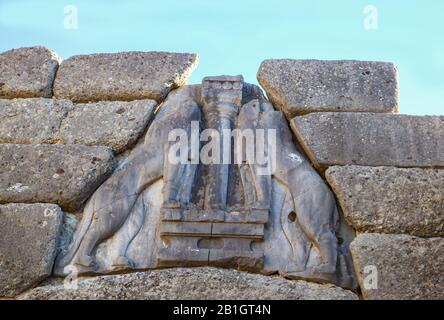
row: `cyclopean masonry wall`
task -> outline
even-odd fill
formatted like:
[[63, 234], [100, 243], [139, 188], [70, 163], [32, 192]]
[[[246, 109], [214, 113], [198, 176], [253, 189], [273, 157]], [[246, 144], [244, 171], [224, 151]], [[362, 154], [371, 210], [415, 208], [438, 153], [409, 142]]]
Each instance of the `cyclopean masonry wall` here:
[[338, 200], [348, 224], [356, 230], [357, 236], [350, 245], [354, 265], [363, 299], [442, 299], [444, 295], [444, 231], [444, 181], [442, 177], [444, 166], [444, 116], [412, 116], [392, 114], [398, 112], [396, 71], [393, 65], [384, 63], [348, 61], [331, 61], [268, 60], [262, 63], [258, 75], [259, 81], [276, 105], [287, 114], [287, 118], [298, 141], [315, 167], [324, 173]]
[[[199, 58], [194, 54], [139, 52], [77, 56], [61, 61], [54, 52], [42, 47], [11, 50], [0, 55], [0, 297], [27, 299], [83, 299], [106, 298], [147, 299], [273, 298], [292, 299], [444, 299], [444, 116], [399, 116], [397, 70], [391, 63], [349, 61], [265, 60], [259, 68], [258, 79], [266, 94], [257, 86], [245, 83], [241, 76], [215, 76], [203, 78], [202, 85], [185, 85]], [[192, 135], [194, 122], [198, 129], [251, 129], [276, 130], [276, 141], [266, 138], [262, 143], [277, 152], [275, 159], [268, 154], [265, 164], [247, 163], [201, 164], [188, 159], [185, 163], [173, 164], [165, 159], [174, 145], [167, 136], [175, 128]], [[79, 276], [77, 289], [65, 284], [64, 276], [71, 280]], [[268, 164], [275, 168], [271, 175], [259, 174]]]

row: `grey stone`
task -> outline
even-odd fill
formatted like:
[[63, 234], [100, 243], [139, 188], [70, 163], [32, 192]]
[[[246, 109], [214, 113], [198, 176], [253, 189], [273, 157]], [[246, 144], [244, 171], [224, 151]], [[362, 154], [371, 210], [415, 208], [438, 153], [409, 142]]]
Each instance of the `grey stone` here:
[[113, 167], [113, 160], [112, 151], [105, 147], [91, 147], [75, 145], [32, 145], [0, 144], [0, 203], [11, 202], [36, 203], [38, 202], [55, 203], [61, 206], [64, 210], [73, 211], [79, 208], [82, 204], [109, 174]]
[[78, 225], [78, 220], [75, 214], [65, 213], [64, 212], [62, 227], [60, 233], [58, 242], [57, 255], [62, 254], [64, 254], [68, 249], [71, 242], [72, 242], [73, 236]]
[[255, 224], [242, 221], [242, 223], [213, 223], [211, 233], [215, 236], [234, 236], [243, 235], [261, 239], [264, 234], [264, 224]]
[[432, 169], [380, 167], [346, 166], [342, 167], [333, 166], [326, 171], [326, 178], [338, 198], [348, 223], [359, 232], [367, 232], [409, 234], [422, 237], [433, 237], [444, 236], [444, 170]]
[[146, 128], [149, 121], [153, 115], [156, 104], [154, 100], [135, 100], [137, 101], [125, 102], [118, 101], [114, 102], [103, 102], [84, 104], [75, 104], [62, 123], [58, 134], [59, 140], [66, 144], [76, 144], [92, 146], [102, 145], [110, 147], [118, 154], [133, 145]]
[[295, 116], [315, 112], [325, 112], [329, 111], [342, 112], [373, 112], [398, 113], [398, 95], [397, 72], [395, 67], [392, 63], [357, 61], [331, 61], [309, 60], [294, 60], [284, 59], [282, 60], [265, 60], [260, 66], [257, 77], [259, 82], [265, 90], [270, 100], [279, 110], [283, 111], [289, 120]]
[[37, 284], [51, 274], [52, 268], [56, 254], [58, 236], [61, 228], [63, 214], [57, 205], [47, 204], [9, 204], [0, 206], [0, 296], [12, 297], [29, 288]]
[[[166, 101], [146, 133], [144, 141], [133, 149], [127, 158], [108, 180], [103, 183], [95, 192], [88, 201], [85, 207], [83, 216], [69, 249], [65, 255], [58, 257], [57, 269], [63, 274], [65, 267], [72, 265], [76, 266], [80, 272], [101, 272], [104, 265], [112, 269], [135, 266], [152, 266], [151, 258], [134, 261], [130, 258], [130, 244], [143, 229], [144, 222], [152, 217], [158, 217], [160, 208], [157, 204], [162, 195], [155, 192], [157, 203], [145, 200], [145, 191], [148, 192], [162, 176], [164, 165], [164, 148], [168, 141], [168, 134], [171, 130], [190, 126], [190, 114], [195, 113], [196, 109], [186, 107], [172, 110]], [[107, 252], [103, 263], [99, 262], [94, 252], [105, 240], [117, 236], [118, 246], [114, 246]], [[149, 251], [156, 246], [156, 239], [149, 236], [150, 243], [143, 242], [142, 247], [134, 249], [137, 253], [136, 258], [144, 256], [143, 251]], [[120, 229], [129, 221], [127, 235], [119, 238], [118, 234]], [[152, 235], [156, 235], [155, 223], [148, 229]]]
[[124, 100], [128, 101], [142, 99], [153, 99], [160, 102], [171, 89], [184, 85], [197, 64], [199, 57], [195, 54], [189, 54], [158, 52], [123, 52], [121, 53], [98, 54], [74, 56], [62, 62], [56, 76], [54, 87], [54, 95], [58, 98], [70, 99], [76, 102], [84, 102], [106, 100]]
[[84, 104], [74, 104], [68, 100], [34, 98], [32, 99], [14, 99], [10, 100], [0, 99], [0, 143], [27, 144], [50, 144], [54, 143], [65, 144], [75, 144], [91, 146], [96, 146], [100, 145], [112, 148], [117, 154], [132, 146], [145, 130], [149, 121], [153, 115], [156, 104], [154, 100], [137, 100], [128, 102], [120, 101], [107, 101]]
[[13, 49], [0, 54], [0, 98], [15, 98], [52, 97], [52, 88], [55, 75], [59, 65], [60, 58], [52, 50], [39, 46], [34, 47]]
[[21, 296], [20, 299], [85, 299], [89, 300], [102, 299], [108, 300], [112, 299], [163, 300], [180, 300], [184, 299], [197, 300], [236, 300], [240, 299], [251, 300], [261, 299], [266, 300], [278, 299], [287, 300], [358, 300], [357, 295], [350, 291], [342, 289], [333, 285], [324, 285], [311, 283], [303, 281], [291, 281], [276, 277], [250, 274], [237, 271], [212, 268], [173, 268], [168, 269], [117, 275], [103, 276], [91, 278], [83, 278], [79, 279], [77, 290], [65, 289], [62, 284], [55, 284], [36, 288]]
[[161, 224], [161, 233], [167, 235], [165, 234], [174, 235], [182, 235], [187, 236], [185, 235], [194, 236], [211, 235], [212, 229], [212, 223], [207, 223], [201, 222], [203, 223], [193, 222], [170, 222], [168, 221]]
[[356, 271], [364, 299], [375, 300], [381, 300], [392, 299], [396, 300], [405, 299], [444, 299], [444, 238], [433, 238], [425, 239], [407, 235], [369, 234], [362, 234], [357, 237], [350, 246]]
[[[339, 243], [338, 237], [343, 237], [339, 211], [333, 194], [324, 181], [296, 147], [290, 130], [283, 114], [273, 109], [272, 105], [261, 96], [259, 91], [247, 85], [245, 91], [242, 76], [205, 77], [202, 86], [186, 86], [171, 92], [154, 119], [145, 136], [145, 140], [137, 145], [110, 178], [99, 187], [86, 204], [82, 218], [69, 248], [57, 258], [56, 275], [66, 275], [75, 267], [80, 274], [101, 273], [134, 269], [181, 266], [214, 266], [269, 273], [279, 272], [287, 277], [333, 283], [349, 288], [355, 288], [352, 265], [348, 249], [349, 240]], [[181, 129], [190, 137], [191, 133], [199, 135], [199, 126], [216, 130], [231, 129], [251, 130], [253, 136], [258, 128], [276, 133], [276, 140], [256, 140], [257, 144], [264, 143], [268, 150], [264, 163], [257, 163], [249, 158], [239, 162], [221, 163], [206, 164], [201, 161], [190, 161], [194, 153], [187, 153], [184, 162], [174, 163], [168, 155], [178, 143], [167, 139], [172, 129]], [[265, 224], [270, 216], [279, 221], [271, 232], [281, 235], [278, 241], [266, 241], [274, 236], [266, 235]], [[272, 199], [273, 182], [280, 185]], [[236, 151], [232, 143], [230, 151], [243, 154], [245, 150]], [[206, 146], [197, 145], [197, 152]], [[285, 254], [275, 255], [284, 248]], [[256, 141], [248, 141], [252, 146]]]
[[[162, 185], [161, 181], [157, 181], [139, 195], [131, 211], [126, 218], [112, 236], [107, 239], [100, 240], [100, 244], [96, 246], [93, 257], [94, 259], [94, 273], [126, 272], [130, 269], [147, 269], [156, 267], [157, 263], [157, 253], [160, 245], [158, 240], [160, 231], [158, 227], [160, 220], [159, 214], [161, 205], [160, 201]], [[86, 236], [94, 234], [96, 224], [93, 219], [90, 229], [84, 230], [85, 226], [85, 221], [89, 221], [89, 218], [85, 216], [90, 211], [84, 210], [83, 219], [76, 229], [74, 223], [70, 223], [64, 230], [63, 237], [65, 245], [61, 246], [61, 251], [56, 261], [54, 270], [54, 274], [59, 275], [65, 275], [70, 273], [74, 269], [66, 268], [66, 263], [64, 259], [69, 256], [71, 251], [75, 250], [74, 245], [77, 237], [84, 232]], [[85, 267], [77, 265], [79, 274], [84, 273]], [[115, 199], [116, 203], [123, 202], [117, 196]], [[122, 214], [117, 209], [115, 214]], [[98, 225], [104, 224], [101, 220]], [[88, 203], [87, 208], [92, 207]], [[105, 211], [110, 208], [104, 208]], [[108, 197], [112, 198], [113, 194]]]
[[0, 143], [29, 144], [34, 144], [43, 143], [48, 144], [58, 142], [57, 135], [63, 119], [67, 116], [68, 112], [72, 107], [72, 103], [67, 100], [58, 100], [42, 98], [32, 98], [30, 99], [11, 99], [13, 100], [0, 99]]
[[318, 169], [323, 170], [330, 166], [339, 165], [387, 166], [404, 167], [444, 167], [444, 116], [425, 116], [393, 115], [369, 113], [314, 113], [295, 118], [290, 122], [294, 133], [312, 162]]

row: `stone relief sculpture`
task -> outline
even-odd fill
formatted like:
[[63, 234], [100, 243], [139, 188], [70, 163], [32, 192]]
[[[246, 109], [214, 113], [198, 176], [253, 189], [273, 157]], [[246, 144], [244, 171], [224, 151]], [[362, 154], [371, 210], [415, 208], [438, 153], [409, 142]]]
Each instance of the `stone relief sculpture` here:
[[[86, 204], [83, 217], [68, 248], [58, 256], [55, 273], [66, 276], [74, 266], [79, 273], [106, 273], [127, 269], [171, 267], [176, 266], [206, 266], [229, 267], [268, 274], [279, 273], [290, 278], [334, 283], [351, 289], [356, 286], [348, 252], [348, 244], [353, 236], [341, 217], [333, 195], [322, 178], [312, 167], [294, 141], [285, 117], [267, 101], [258, 87], [244, 83], [241, 76], [204, 77], [202, 84], [182, 87], [172, 92], [160, 108], [143, 141], [136, 146], [108, 180], [100, 186]], [[186, 160], [176, 164], [166, 159], [175, 146], [175, 141], [169, 141], [169, 132], [178, 129], [192, 137], [195, 130], [212, 129], [220, 133], [220, 140], [206, 139], [220, 146], [221, 154], [231, 155], [230, 163], [204, 163], [194, 161], [197, 151], [206, 151], [202, 141], [190, 141]], [[242, 144], [243, 135], [230, 135], [235, 128], [240, 132], [250, 129], [254, 132], [275, 130], [275, 137], [255, 135], [258, 146], [264, 146], [264, 161], [246, 162], [248, 145]], [[241, 161], [234, 161], [235, 146], [241, 146]], [[233, 140], [229, 148], [223, 143]], [[263, 173], [271, 168], [275, 169], [267, 174]]]

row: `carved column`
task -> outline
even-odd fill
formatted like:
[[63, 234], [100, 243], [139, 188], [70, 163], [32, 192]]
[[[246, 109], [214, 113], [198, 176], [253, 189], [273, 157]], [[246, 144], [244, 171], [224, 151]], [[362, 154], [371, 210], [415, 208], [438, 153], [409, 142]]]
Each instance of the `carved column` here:
[[227, 163], [222, 163], [224, 152], [231, 154], [231, 150], [225, 150], [224, 143], [225, 139], [231, 139], [231, 131], [234, 127], [235, 121], [241, 107], [243, 80], [242, 76], [223, 76], [221, 77], [207, 77], [203, 79], [202, 91], [203, 113], [207, 128], [216, 130], [219, 134], [220, 138], [220, 159], [214, 159], [216, 163], [208, 165], [208, 180], [206, 184], [205, 195], [205, 202], [204, 206], [206, 210], [226, 210], [228, 181], [230, 165]]
[[[201, 108], [206, 129], [213, 129], [220, 139], [219, 151], [219, 157], [215, 163], [209, 164], [202, 161], [199, 165], [204, 172], [201, 188], [196, 189], [195, 193], [203, 193], [203, 202], [191, 203], [189, 207], [178, 210], [164, 210], [160, 227], [160, 235], [161, 245], [157, 256], [158, 266], [202, 266], [207, 265], [219, 267], [232, 267], [244, 270], [258, 271], [263, 269], [264, 257], [262, 246], [265, 230], [265, 224], [268, 220], [268, 209], [262, 210], [246, 207], [244, 203], [239, 203], [235, 206], [227, 203], [227, 196], [229, 185], [230, 174], [239, 168], [231, 157], [234, 146], [231, 143], [232, 131], [236, 126], [238, 115], [242, 105], [243, 80], [242, 76], [204, 77], [201, 92]], [[227, 163], [223, 163], [223, 156], [225, 152], [230, 155], [230, 159], [225, 159]], [[224, 140], [231, 142], [224, 145]]]

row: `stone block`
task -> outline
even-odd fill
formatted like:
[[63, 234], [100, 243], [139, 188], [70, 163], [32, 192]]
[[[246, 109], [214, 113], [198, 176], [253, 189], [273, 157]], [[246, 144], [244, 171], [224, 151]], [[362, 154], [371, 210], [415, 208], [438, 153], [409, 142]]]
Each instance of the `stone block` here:
[[117, 101], [111, 102], [106, 101], [94, 103], [82, 104], [76, 104], [63, 121], [58, 135], [61, 141], [66, 144], [76, 144], [92, 146], [96, 146], [100, 145], [110, 147], [117, 153], [123, 152], [136, 142], [136, 141], [145, 130], [149, 121], [153, 115], [156, 104], [154, 100], [137, 100], [128, 102]]
[[153, 115], [156, 104], [154, 100], [137, 100], [128, 102], [120, 101], [107, 101], [83, 104], [73, 104], [70, 100], [56, 99], [35, 98], [31, 99], [0, 99], [0, 143], [27, 144], [49, 144], [53, 143], [66, 144], [75, 144], [91, 146], [106, 146], [111, 148], [117, 153], [124, 151], [136, 142], [143, 133]]
[[122, 52], [120, 53], [106, 53], [74, 56], [63, 61], [60, 66], [54, 84], [54, 95], [58, 98], [70, 99], [76, 102], [85, 102], [107, 100], [121, 100], [128, 101], [142, 99], [152, 99], [158, 101], [163, 100], [170, 90], [186, 84], [188, 78], [197, 64], [198, 56], [194, 54], [158, 52]]
[[284, 112], [289, 120], [295, 116], [315, 112], [371, 112], [398, 113], [398, 93], [397, 72], [395, 66], [391, 63], [364, 61], [345, 61], [297, 60], [283, 59], [281, 60], [266, 60], [261, 64], [257, 77], [259, 82], [265, 90], [271, 102], [280, 110]]
[[361, 234], [353, 241], [350, 247], [358, 279], [364, 299], [375, 300], [391, 300], [444, 299], [444, 238], [431, 238], [427, 239], [406, 235], [370, 234]]
[[326, 171], [326, 178], [338, 198], [347, 222], [359, 232], [394, 233], [428, 237], [444, 236], [444, 170], [432, 169], [381, 167], [347, 166], [333, 166]]
[[75, 145], [32, 145], [0, 144], [0, 203], [12, 202], [35, 203], [41, 202], [58, 204], [65, 210], [69, 212], [77, 210], [98, 186], [106, 179], [113, 168], [114, 163], [111, 149], [104, 147], [91, 147]]
[[178, 300], [182, 299], [199, 300], [258, 300], [358, 300], [357, 295], [350, 291], [331, 285], [325, 285], [300, 281], [292, 281], [277, 277], [271, 277], [232, 270], [209, 268], [173, 268], [161, 270], [80, 279], [77, 290], [64, 289], [63, 284], [57, 284], [36, 288], [19, 298], [22, 299], [49, 299], [53, 300], [62, 299], [86, 299], [90, 300], [99, 299], [127, 299], [154, 300], [163, 299]]
[[330, 166], [337, 165], [352, 165], [439, 168], [444, 166], [444, 120], [444, 116], [423, 116], [395, 115], [368, 113], [314, 113], [294, 118], [291, 122], [292, 129], [298, 140], [310, 159], [317, 168], [323, 170]]
[[52, 89], [55, 75], [59, 66], [60, 58], [52, 50], [39, 46], [34, 47], [13, 49], [0, 54], [0, 98], [21, 98], [44, 97], [48, 98], [52, 97]]
[[12, 297], [33, 286], [50, 276], [57, 251], [58, 239], [62, 224], [63, 214], [61, 210], [57, 205], [47, 204], [8, 204], [6, 205], [0, 205], [0, 296]]
[[41, 98], [33, 98], [31, 99], [0, 99], [0, 143], [25, 144], [49, 144], [58, 142], [58, 133], [63, 120], [65, 119], [69, 111], [73, 106], [71, 102], [67, 100], [60, 100]]

